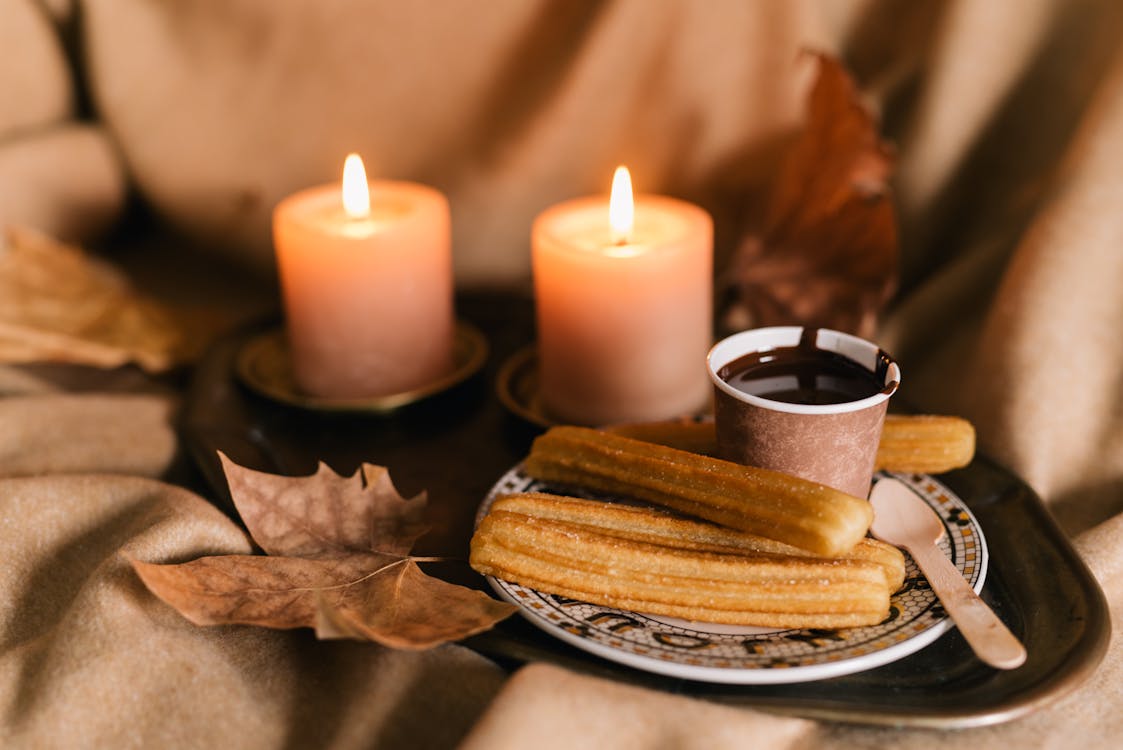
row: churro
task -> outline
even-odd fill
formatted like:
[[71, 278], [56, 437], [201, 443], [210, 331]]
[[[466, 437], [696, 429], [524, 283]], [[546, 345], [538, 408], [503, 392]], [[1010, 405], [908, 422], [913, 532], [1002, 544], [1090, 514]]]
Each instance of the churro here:
[[849, 551], [865, 536], [873, 515], [868, 502], [816, 483], [774, 471], [741, 465], [593, 429], [570, 426], [553, 427], [535, 440], [524, 466], [528, 474], [538, 479], [641, 500], [832, 558]]
[[631, 438], [704, 455], [718, 456], [714, 421], [702, 421], [685, 419], [662, 420], [650, 422], [622, 423], [602, 428], [609, 432]]
[[[897, 472], [938, 474], [966, 466], [973, 459], [976, 446], [975, 429], [969, 421], [958, 417], [938, 415], [907, 415], [891, 414], [886, 416], [876, 459], [875, 469]], [[705, 455], [716, 456], [718, 452], [713, 421], [667, 420], [652, 422], [615, 425], [605, 429], [615, 434]]]
[[[496, 498], [491, 507], [491, 511], [503, 511], [581, 526], [608, 536], [684, 550], [730, 554], [812, 557], [810, 552], [777, 541], [698, 520], [686, 518], [653, 508], [539, 492], [507, 494]], [[889, 591], [895, 591], [902, 585], [905, 574], [904, 558], [898, 547], [867, 537], [860, 540], [852, 550], [839, 556], [843, 559], [865, 560], [882, 566]]]
[[876, 461], [877, 468], [889, 471], [936, 474], [967, 466], [974, 457], [976, 442], [975, 429], [969, 421], [957, 417], [933, 415], [886, 415]]
[[479, 572], [546, 592], [594, 603], [651, 614], [718, 623], [785, 628], [832, 628], [871, 625], [883, 621], [889, 612], [889, 592], [884, 571], [878, 564], [863, 560], [821, 560], [796, 556], [740, 555], [678, 549], [606, 535], [584, 526], [494, 508], [482, 521], [471, 541], [471, 565]]

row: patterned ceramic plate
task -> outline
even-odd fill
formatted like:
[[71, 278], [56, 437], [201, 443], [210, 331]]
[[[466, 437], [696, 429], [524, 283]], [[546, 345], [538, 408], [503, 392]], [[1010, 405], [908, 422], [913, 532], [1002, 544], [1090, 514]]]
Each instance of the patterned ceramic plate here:
[[[906, 554], [906, 578], [902, 589], [892, 596], [890, 618], [876, 626], [837, 630], [752, 628], [685, 621], [596, 605], [548, 594], [492, 577], [487, 578], [501, 598], [514, 603], [531, 623], [551, 635], [602, 658], [653, 673], [708, 682], [736, 684], [783, 684], [825, 679], [866, 670], [898, 660], [927, 646], [953, 625], [911, 557]], [[937, 511], [948, 531], [940, 546], [976, 591], [981, 591], [986, 575], [988, 553], [981, 528], [964, 503], [946, 487], [927, 475], [895, 475]], [[481, 518], [497, 495], [528, 491], [551, 491], [551, 486], [529, 478], [518, 465], [497, 482], [480, 508]]]

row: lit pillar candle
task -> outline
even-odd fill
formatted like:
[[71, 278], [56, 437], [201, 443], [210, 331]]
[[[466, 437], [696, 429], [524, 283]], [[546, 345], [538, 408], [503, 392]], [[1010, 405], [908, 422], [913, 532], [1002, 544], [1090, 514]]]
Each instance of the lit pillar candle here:
[[536, 217], [532, 231], [533, 270], [537, 312], [540, 397], [546, 411], [556, 420], [593, 425], [666, 418], [696, 412], [708, 402], [709, 388], [705, 359], [712, 342], [712, 218], [700, 207], [667, 197], [642, 194], [633, 198], [627, 169], [617, 169], [611, 198], [582, 198], [555, 205]]
[[367, 180], [360, 158], [351, 154], [345, 164], [343, 184], [315, 187], [291, 195], [276, 206], [273, 218], [274, 239], [294, 375], [299, 388], [312, 395], [329, 398], [373, 397], [407, 391], [442, 377], [451, 369], [454, 322], [449, 206], [446, 199], [438, 190], [416, 183]]

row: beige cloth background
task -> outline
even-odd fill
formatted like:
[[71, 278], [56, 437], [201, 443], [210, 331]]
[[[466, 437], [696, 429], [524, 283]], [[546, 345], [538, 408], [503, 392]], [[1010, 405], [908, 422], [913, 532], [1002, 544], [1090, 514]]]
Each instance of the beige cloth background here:
[[[146, 0], [0, 1], [0, 223], [29, 223], [63, 238], [95, 241], [122, 211], [128, 190], [219, 266], [232, 261], [269, 273], [268, 212], [277, 198], [300, 186], [334, 179], [346, 150], [361, 150], [374, 174], [427, 181], [447, 191], [453, 206], [458, 280], [463, 286], [528, 283], [527, 230], [535, 212], [561, 198], [601, 190], [617, 161], [630, 164], [640, 189], [676, 194], [706, 204], [718, 222], [719, 263], [729, 254], [799, 117], [810, 69], [797, 52], [806, 46], [837, 53], [849, 64], [899, 149], [898, 192], [903, 245], [901, 290], [878, 338], [904, 365], [908, 398], [927, 410], [963, 414], [978, 425], [981, 449], [1029, 481], [1056, 514], [1101, 582], [1117, 619], [1123, 606], [1123, 209], [1123, 6], [1112, 0], [725, 2], [448, 2], [422, 5], [344, 0], [285, 5], [232, 0], [153, 3]], [[1123, 744], [1123, 646], [1117, 636], [1100, 671], [1072, 696], [1023, 720], [992, 728], [954, 732], [871, 729], [775, 717], [594, 680], [536, 664], [507, 679], [495, 666], [455, 645], [426, 654], [398, 654], [365, 644], [312, 644], [309, 634], [192, 627], [146, 594], [125, 566], [126, 556], [181, 561], [209, 551], [246, 549], [245, 536], [203, 500], [158, 479], [176, 459], [172, 393], [107, 393], [103, 383], [46, 377], [34, 368], [0, 369], [0, 619], [0, 745], [7, 747], [487, 747], [991, 747], [1008, 746], [1113, 748]], [[171, 249], [138, 264], [146, 281], [183, 262]], [[175, 293], [208, 300], [209, 288], [179, 285]]]

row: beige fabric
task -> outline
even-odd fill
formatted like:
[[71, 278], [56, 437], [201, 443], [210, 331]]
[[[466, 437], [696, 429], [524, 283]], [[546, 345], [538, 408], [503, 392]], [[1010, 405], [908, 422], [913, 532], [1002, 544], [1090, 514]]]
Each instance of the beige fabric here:
[[71, 123], [33, 131], [0, 142], [0, 226], [28, 226], [65, 241], [83, 241], [100, 236], [119, 218], [124, 206], [126, 189], [124, 172], [111, 144], [100, 127]]
[[35, 0], [0, 0], [0, 50], [4, 56], [0, 69], [0, 230], [9, 225], [30, 226], [64, 240], [86, 240], [102, 234], [121, 214], [125, 197], [125, 177], [121, 163], [101, 128], [77, 121], [77, 94], [60, 29], [53, 24], [52, 12], [61, 18], [67, 14], [63, 3], [56, 3], [50, 9]]
[[300, 747], [446, 747], [457, 741], [498, 685], [501, 675], [494, 666], [463, 648], [450, 647], [427, 653], [403, 653], [345, 641], [308, 647], [309, 633], [280, 633], [244, 627], [198, 629], [149, 595], [129, 568], [127, 560], [179, 561], [206, 554], [249, 553], [248, 539], [214, 507], [186, 491], [149, 480], [89, 475], [0, 480], [0, 603], [0, 744], [7, 748]]
[[370, 175], [430, 182], [450, 195], [456, 266], [461, 284], [527, 283], [529, 276], [528, 230], [535, 213], [560, 199], [606, 190], [617, 162], [631, 165], [637, 190], [668, 190], [695, 197], [730, 213], [759, 188], [773, 157], [768, 148], [797, 122], [810, 64], [796, 64], [801, 46], [831, 48], [830, 22], [812, 3], [777, 1], [555, 3], [538, 1], [455, 2], [407, 13], [400, 3], [341, 0], [294, 5], [282, 12], [252, 0], [224, 0], [156, 5], [140, 0], [87, 3], [87, 40], [94, 97], [145, 196], [178, 226], [209, 244], [251, 252], [255, 266], [270, 267], [269, 221], [273, 204], [298, 187], [338, 180], [347, 151], [363, 153]]
[[815, 730], [813, 721], [781, 718], [663, 694], [600, 679], [580, 676], [554, 666], [535, 664], [522, 669], [510, 681], [463, 745], [463, 750], [517, 750], [530, 747], [646, 747], [731, 749], [745, 747], [749, 737], [753, 747], [795, 747]]
[[74, 88], [62, 45], [48, 17], [34, 0], [1, 0], [0, 5], [0, 48], [4, 55], [4, 64], [0, 66], [0, 143], [24, 131], [57, 123], [74, 114]]
[[1041, 194], [1025, 227], [1004, 242], [1016, 243], [1007, 259], [994, 236], [998, 226], [987, 227], [974, 252], [966, 252], [904, 302], [886, 327], [884, 339], [889, 348], [906, 353], [915, 373], [909, 380], [909, 396], [933, 409], [969, 415], [980, 427], [980, 448], [1015, 470], [1043, 495], [1073, 534], [1119, 512], [1123, 450], [1123, 403], [1119, 373], [1123, 371], [1123, 350], [1118, 343], [1123, 304], [1118, 285], [1123, 277], [1123, 215], [1109, 208], [1123, 202], [1123, 55], [1118, 55], [1113, 67], [1106, 72], [1053, 176], [1035, 191]]
[[60, 473], [107, 472], [154, 477], [162, 476], [171, 466], [176, 453], [177, 443], [172, 421], [176, 404], [168, 398], [156, 395], [106, 394], [79, 395], [50, 394], [0, 399], [0, 421], [5, 427], [0, 433], [0, 464], [8, 476]]
[[[99, 125], [114, 143], [97, 158], [126, 173], [155, 213], [196, 238], [195, 249], [218, 249], [261, 269], [270, 266], [268, 214], [277, 198], [306, 184], [334, 179], [346, 150], [362, 150], [374, 174], [430, 181], [451, 196], [460, 284], [527, 284], [529, 224], [536, 212], [560, 198], [601, 189], [618, 160], [631, 164], [639, 187], [699, 200], [716, 215], [721, 256], [734, 247], [797, 120], [811, 69], [798, 50], [810, 46], [837, 52], [849, 62], [900, 149], [902, 289], [878, 337], [904, 367], [903, 396], [924, 409], [962, 414], [977, 423], [981, 449], [1030, 482], [1063, 523], [1103, 585], [1117, 620], [1123, 609], [1123, 210], [1123, 4], [1111, 0], [796, 1], [449, 2], [438, 6], [347, 0], [284, 5], [233, 0], [92, 0], [50, 4], [77, 25], [79, 61]], [[0, 480], [0, 574], [0, 744], [7, 746], [449, 747], [471, 730], [467, 747], [906, 748], [984, 747], [1120, 747], [1123, 646], [1115, 636], [1103, 666], [1076, 694], [1023, 720], [991, 728], [954, 732], [871, 729], [777, 717], [614, 684], [534, 664], [506, 682], [496, 668], [459, 647], [422, 655], [392, 654], [372, 646], [315, 643], [305, 634], [191, 627], [140, 590], [120, 555], [183, 560], [206, 550], [247, 549], [237, 528], [197, 497], [151, 479], [66, 474], [92, 468], [157, 475], [172, 445], [161, 396], [143, 396], [147, 417], [136, 423], [83, 380], [23, 368], [0, 372], [0, 420], [11, 441], [0, 440], [0, 475], [44, 473], [42, 477]], [[30, 118], [41, 125], [0, 143], [0, 195], [36, 201], [49, 223], [65, 225], [80, 214], [51, 180], [5, 182], [5, 151], [69, 129]], [[159, 267], [183, 253], [182, 245], [156, 245], [143, 255], [144, 278], [188, 305], [209, 299], [206, 278], [158, 280]], [[151, 439], [135, 465], [123, 466], [114, 447]], [[120, 178], [92, 191], [119, 206]], [[73, 429], [88, 435], [85, 449], [68, 441]], [[50, 395], [74, 387], [86, 396]]]

